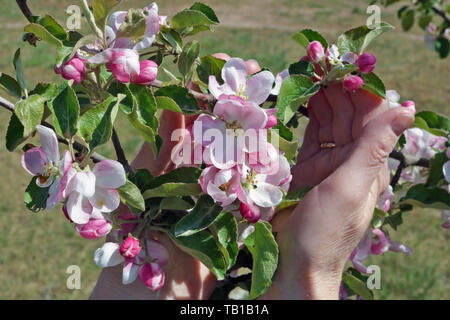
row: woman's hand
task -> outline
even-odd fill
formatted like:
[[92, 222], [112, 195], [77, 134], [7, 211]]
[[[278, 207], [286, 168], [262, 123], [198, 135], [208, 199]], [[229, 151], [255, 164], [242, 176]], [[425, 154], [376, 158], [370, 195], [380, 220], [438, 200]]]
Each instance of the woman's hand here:
[[[277, 213], [272, 221], [280, 251], [280, 262], [272, 286], [262, 298], [269, 299], [337, 299], [344, 264], [368, 227], [379, 195], [385, 190], [389, 182], [389, 174], [387, 168], [387, 159], [401, 133], [413, 123], [414, 115], [405, 108], [389, 109], [388, 103], [364, 90], [359, 90], [352, 94], [344, 92], [341, 83], [324, 88], [312, 99], [308, 108], [310, 119], [299, 155], [297, 165], [292, 169], [293, 179], [291, 188], [306, 186], [314, 187], [296, 208]], [[333, 143], [337, 146], [331, 148], [320, 148], [322, 143]]]

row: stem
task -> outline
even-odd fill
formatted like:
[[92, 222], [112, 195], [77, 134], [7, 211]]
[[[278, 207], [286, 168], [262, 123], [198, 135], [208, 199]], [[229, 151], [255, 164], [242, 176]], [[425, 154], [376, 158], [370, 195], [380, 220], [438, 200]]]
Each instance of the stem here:
[[89, 6], [87, 2], [87, 0], [80, 0], [81, 6], [82, 8], [89, 25], [90, 25], [91, 29], [92, 29], [99, 39], [103, 39], [103, 31], [99, 29], [95, 23], [95, 20], [92, 12], [89, 8]]
[[18, 5], [21, 10], [23, 14], [29, 22], [31, 22], [31, 18], [33, 15], [27, 4], [27, 0], [16, 0], [17, 5]]
[[117, 157], [118, 162], [120, 162], [123, 166], [126, 172], [132, 174], [134, 173], [129, 164], [122, 147], [119, 138], [115, 129], [116, 128], [113, 128], [112, 133], [112, 140], [113, 144]]
[[[450, 17], [448, 17], [444, 11], [434, 6], [432, 6], [431, 9], [445, 21], [447, 26], [442, 29], [444, 30], [448, 27], [450, 27]], [[419, 3], [423, 3], [424, 4], [430, 1], [431, 0], [419, 0]]]
[[400, 152], [401, 156], [400, 163], [395, 174], [392, 179], [390, 184], [393, 189], [394, 189], [398, 182], [401, 176], [403, 169], [407, 168], [406, 167], [406, 162], [404, 156]]

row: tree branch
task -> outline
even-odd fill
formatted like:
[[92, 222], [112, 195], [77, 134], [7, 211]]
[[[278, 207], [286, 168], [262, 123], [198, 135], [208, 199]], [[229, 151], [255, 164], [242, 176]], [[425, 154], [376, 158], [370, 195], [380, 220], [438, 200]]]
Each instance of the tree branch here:
[[[4, 108], [13, 113], [14, 113], [14, 104], [0, 96], [0, 106]], [[90, 156], [94, 163], [107, 159], [103, 156], [97, 153], [94, 153]], [[85, 148], [81, 143], [75, 141], [73, 144], [74, 149], [79, 152], [82, 153]], [[64, 138], [58, 135], [56, 135], [59, 142], [68, 145], [68, 141]], [[55, 131], [54, 127], [46, 121], [42, 121], [41, 124]]]
[[[450, 27], [450, 18], [446, 15], [445, 11], [442, 10], [434, 6], [432, 6], [431, 9], [445, 21], [447, 26], [447, 27], [442, 28], [445, 30], [448, 27]], [[419, 4], [420, 3], [424, 4], [429, 2], [431, 0], [419, 0]]]
[[133, 174], [133, 171], [130, 166], [128, 160], [127, 160], [116, 131], [114, 127], [112, 130], [112, 140], [113, 144], [117, 157], [118, 162], [120, 162], [124, 168], [127, 173], [129, 173]]
[[33, 15], [27, 4], [27, 0], [16, 0], [17, 5], [18, 5], [21, 10], [23, 14], [29, 22], [31, 22], [31, 18]]

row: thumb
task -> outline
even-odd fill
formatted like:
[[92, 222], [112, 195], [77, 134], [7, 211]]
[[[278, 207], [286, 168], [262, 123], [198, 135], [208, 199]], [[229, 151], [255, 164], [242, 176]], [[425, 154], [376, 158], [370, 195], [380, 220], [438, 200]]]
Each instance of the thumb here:
[[414, 114], [405, 108], [396, 108], [387, 111], [381, 114], [369, 122], [363, 129], [360, 136], [355, 142], [346, 161], [331, 175], [324, 182], [325, 184], [329, 183], [340, 186], [338, 188], [341, 198], [350, 202], [359, 200], [358, 192], [365, 198], [381, 169], [385, 166], [390, 153], [394, 148], [397, 141], [402, 132], [412, 125], [414, 118]]

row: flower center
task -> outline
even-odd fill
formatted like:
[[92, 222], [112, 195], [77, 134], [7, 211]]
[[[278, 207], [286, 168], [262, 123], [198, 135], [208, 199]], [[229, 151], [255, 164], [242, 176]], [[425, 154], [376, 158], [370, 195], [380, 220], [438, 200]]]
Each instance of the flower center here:
[[246, 85], [244, 84], [240, 84], [239, 88], [237, 92], [237, 96], [238, 96], [244, 99], [245, 100], [247, 100], [248, 97], [246, 95]]

